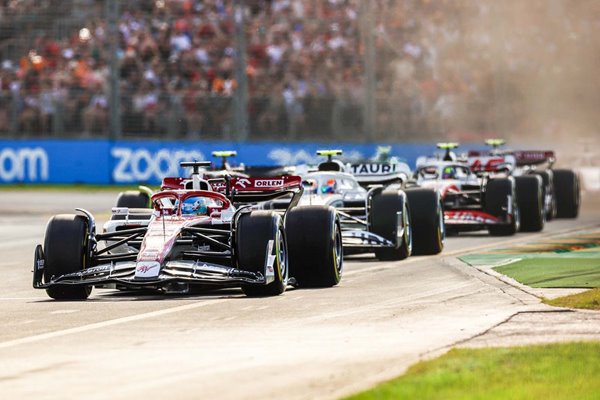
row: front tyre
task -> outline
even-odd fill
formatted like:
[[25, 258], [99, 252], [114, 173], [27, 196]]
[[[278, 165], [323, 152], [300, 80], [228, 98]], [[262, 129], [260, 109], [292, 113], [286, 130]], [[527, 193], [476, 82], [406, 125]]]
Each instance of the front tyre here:
[[545, 224], [545, 213], [543, 203], [543, 197], [542, 178], [537, 175], [515, 177], [517, 192], [517, 199], [519, 207], [521, 219], [521, 231], [528, 232], [538, 232], [542, 230]]
[[[46, 283], [62, 275], [78, 272], [85, 269], [88, 245], [88, 222], [83, 216], [71, 214], [53, 216], [48, 223], [46, 230], [44, 244], [45, 263], [44, 274], [44, 282]], [[56, 285], [46, 289], [47, 294], [53, 299], [62, 300], [83, 300], [88, 298], [92, 290], [92, 286]]]
[[[412, 253], [412, 227], [408, 204], [405, 194], [399, 191], [384, 191], [374, 194], [371, 200], [370, 215], [371, 231], [376, 234], [394, 243], [396, 247], [392, 248], [382, 248], [375, 251], [376, 257], [381, 261], [401, 260], [406, 258]], [[402, 229], [401, 235], [398, 233]]]
[[256, 297], [276, 296], [282, 294], [286, 290], [288, 275], [288, 263], [287, 248], [282, 219], [278, 214], [270, 211], [254, 211], [241, 215], [238, 221], [236, 229], [236, 248], [238, 268], [246, 271], [264, 274], [266, 266], [273, 269], [274, 280], [266, 285], [242, 285], [242, 289], [247, 296]]
[[[520, 224], [520, 212], [516, 192], [516, 185], [513, 178], [502, 178], [500, 179], [492, 179], [487, 182], [485, 193], [484, 211], [493, 216], [502, 219], [510, 219], [509, 224], [488, 225], [489, 234], [493, 236], [509, 236], [513, 235], [519, 230]], [[509, 214], [509, 208], [513, 211]]]
[[288, 248], [290, 264], [290, 274], [300, 287], [331, 287], [336, 285], [340, 282], [343, 272], [343, 254], [341, 228], [337, 213], [333, 207], [327, 206], [301, 206], [292, 208], [286, 215], [285, 229], [288, 241]]

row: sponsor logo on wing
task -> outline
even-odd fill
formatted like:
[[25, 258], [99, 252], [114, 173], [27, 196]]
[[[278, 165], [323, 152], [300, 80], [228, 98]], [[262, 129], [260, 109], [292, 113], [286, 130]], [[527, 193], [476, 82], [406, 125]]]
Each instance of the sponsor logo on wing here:
[[284, 185], [284, 180], [282, 179], [266, 179], [264, 180], [256, 180], [254, 184], [256, 188], [257, 187], [280, 187]]
[[497, 222], [497, 219], [492, 216], [485, 213], [479, 212], [459, 211], [455, 212], [449, 211], [445, 213], [447, 222], [452, 222], [465, 223], [463, 222], [471, 223], [492, 224]]
[[159, 262], [151, 261], [153, 262], [146, 262], [142, 261], [137, 263], [135, 274], [135, 278], [148, 278], [157, 277], [160, 271], [160, 266]]

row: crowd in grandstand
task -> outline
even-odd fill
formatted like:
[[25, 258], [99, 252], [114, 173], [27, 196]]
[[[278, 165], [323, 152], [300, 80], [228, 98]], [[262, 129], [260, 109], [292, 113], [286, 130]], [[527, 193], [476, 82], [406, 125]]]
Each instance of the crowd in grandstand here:
[[[490, 130], [480, 122], [493, 120], [492, 105], [499, 95], [512, 96], [511, 87], [497, 80], [499, 70], [523, 76], [553, 64], [561, 53], [556, 50], [569, 44], [559, 43], [543, 29], [544, 19], [531, 16], [513, 26], [510, 36], [500, 25], [491, 26], [494, 2], [410, 0], [373, 0], [377, 71], [378, 129], [383, 132], [412, 131], [441, 131], [450, 129], [457, 119], [468, 125], [467, 115], [482, 116], [468, 128]], [[285, 133], [290, 138], [309, 135], [358, 135], [361, 130], [361, 115], [364, 96], [364, 20], [367, 2], [356, 0], [246, 0], [247, 73], [249, 89], [250, 130], [255, 137], [271, 137]], [[230, 0], [157, 0], [121, 2], [119, 21], [119, 71], [123, 130], [126, 134], [165, 135], [194, 138], [231, 138], [232, 101], [235, 90], [234, 2]], [[0, 132], [20, 132], [37, 135], [63, 130], [91, 136], [107, 134], [109, 73], [108, 30], [103, 1], [79, 0], [90, 7], [79, 27], [61, 39], [52, 35], [36, 35], [18, 57], [8, 57], [0, 46]], [[0, 23], [19, 15], [42, 15], [56, 1], [1, 0]], [[565, 36], [595, 34], [599, 28], [568, 19], [568, 13], [561, 17], [570, 28]], [[526, 55], [533, 44], [541, 48], [542, 58], [533, 60]], [[546, 1], [532, 0], [528, 6], [544, 15]], [[508, 39], [498, 46], [492, 38], [503, 35]]]

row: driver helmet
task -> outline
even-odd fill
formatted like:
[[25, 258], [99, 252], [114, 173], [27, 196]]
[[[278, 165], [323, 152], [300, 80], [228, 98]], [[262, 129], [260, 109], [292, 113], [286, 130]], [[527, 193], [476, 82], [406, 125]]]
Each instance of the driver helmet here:
[[444, 167], [442, 174], [442, 179], [455, 179], [456, 177], [456, 172], [454, 167], [448, 166], [446, 167]]
[[336, 182], [335, 179], [328, 179], [324, 185], [321, 188], [322, 193], [327, 194], [331, 194], [335, 193], [336, 186]]
[[193, 198], [186, 199], [182, 206], [182, 214], [187, 215], [206, 215], [208, 211], [208, 208], [206, 204], [206, 200], [201, 197], [191, 197]]

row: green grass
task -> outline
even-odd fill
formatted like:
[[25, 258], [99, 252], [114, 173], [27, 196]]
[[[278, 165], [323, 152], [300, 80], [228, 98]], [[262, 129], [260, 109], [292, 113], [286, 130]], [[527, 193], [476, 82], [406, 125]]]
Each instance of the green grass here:
[[600, 310], [600, 287], [595, 289], [589, 290], [581, 293], [558, 298], [550, 300], [548, 299], [544, 299], [544, 303], [554, 306], [562, 307], [586, 309]]
[[406, 374], [392, 381], [384, 383], [368, 391], [349, 397], [354, 400], [399, 399], [479, 399], [483, 400], [528, 399], [600, 399], [600, 342], [576, 342], [572, 343], [521, 347], [482, 349], [455, 349], [443, 356], [430, 361], [420, 362], [411, 367]]
[[532, 287], [541, 288], [593, 288], [600, 287], [600, 258], [596, 257], [592, 258], [558, 258], [528, 259], [524, 259], [511, 264], [494, 268], [499, 273], [512, 277], [521, 283]]

